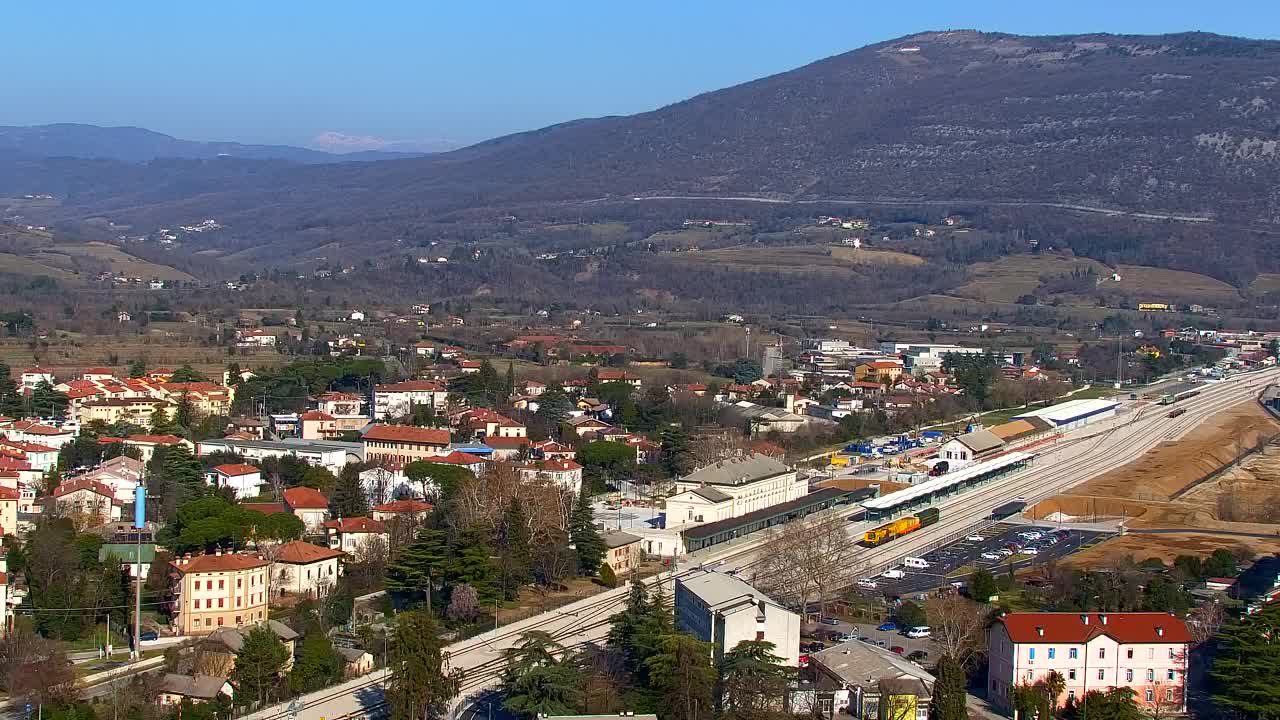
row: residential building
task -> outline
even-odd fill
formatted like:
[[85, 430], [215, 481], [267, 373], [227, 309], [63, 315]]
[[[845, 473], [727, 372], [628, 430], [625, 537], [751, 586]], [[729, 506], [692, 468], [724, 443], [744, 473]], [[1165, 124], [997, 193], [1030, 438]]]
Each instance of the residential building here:
[[277, 341], [276, 335], [266, 329], [248, 328], [236, 330], [236, 343], [238, 347], [249, 349], [258, 348], [274, 348]]
[[99, 547], [99, 562], [105, 562], [110, 557], [114, 557], [119, 562], [123, 572], [130, 577], [140, 576], [145, 580], [155, 559], [155, 544], [150, 542], [144, 543], [114, 543], [108, 542]]
[[878, 360], [858, 364], [854, 369], [854, 381], [868, 381], [889, 382], [896, 381], [903, 373], [904, 369], [902, 361], [892, 360]]
[[237, 658], [243, 648], [248, 633], [259, 628], [265, 629], [273, 633], [284, 646], [287, 652], [286, 660], [279, 673], [281, 677], [292, 669], [298, 640], [300, 635], [290, 627], [277, 620], [267, 620], [238, 627], [225, 627], [217, 629], [196, 644], [196, 652], [201, 656], [200, 663], [208, 666], [213, 675], [230, 676], [234, 670]]
[[[49, 511], [61, 516], [72, 518], [78, 529], [96, 527], [121, 518], [122, 503], [116, 499], [114, 489], [100, 482], [80, 478], [62, 482], [54, 489], [48, 501]], [[15, 492], [13, 499], [15, 516], [14, 523], [16, 527], [16, 505], [18, 498]]]
[[524, 480], [545, 480], [554, 483], [565, 490], [576, 494], [580, 490], [582, 481], [583, 467], [574, 460], [566, 459], [555, 459], [538, 461], [516, 468]]
[[168, 382], [160, 383], [157, 387], [158, 397], [175, 404], [182, 402], [190, 403], [194, 411], [202, 417], [215, 416], [229, 416], [234, 398], [234, 388], [207, 381], [179, 383]]
[[[791, 693], [790, 709], [794, 714], [832, 719], [848, 715], [861, 720], [878, 720], [887, 717], [897, 720], [928, 720], [934, 676], [898, 654], [862, 641], [853, 640], [809, 655], [809, 672], [813, 679], [812, 684]], [[894, 695], [909, 699], [905, 703], [895, 702], [894, 706], [906, 706], [897, 712], [886, 713]], [[914, 712], [909, 706], [914, 703]]]
[[594, 371], [595, 381], [599, 383], [606, 383], [615, 382], [624, 383], [637, 389], [641, 388], [643, 383], [642, 378], [622, 370], [608, 369], [601, 368]]
[[342, 647], [333, 648], [343, 658], [343, 677], [352, 678], [367, 674], [373, 670], [375, 662], [372, 654], [360, 648]]
[[617, 577], [622, 578], [634, 570], [638, 570], [642, 559], [642, 551], [641, 546], [642, 538], [622, 531], [617, 531], [604, 535], [602, 539], [607, 549], [603, 560], [611, 569]]
[[383, 420], [409, 416], [415, 406], [429, 407], [438, 413], [447, 409], [448, 393], [446, 386], [436, 382], [427, 380], [411, 380], [387, 385], [375, 385], [373, 415], [374, 420]]
[[948, 461], [950, 470], [987, 459], [1000, 452], [1005, 446], [1005, 441], [989, 430], [982, 429], [960, 435], [944, 443], [939, 449], [937, 458]]
[[140, 483], [145, 472], [145, 464], [141, 461], [125, 455], [121, 455], [104, 461], [94, 468], [79, 477], [83, 479], [93, 480], [109, 486], [113, 489], [115, 499], [123, 503], [132, 501], [136, 486]]
[[172, 626], [181, 635], [199, 635], [211, 633], [221, 627], [236, 627], [257, 623], [267, 618], [269, 562], [256, 555], [226, 552], [219, 549], [213, 554], [179, 558], [172, 562], [173, 574], [171, 585], [172, 605]]
[[594, 439], [599, 433], [612, 429], [609, 424], [585, 415], [570, 418], [561, 423], [561, 435], [569, 435], [585, 439]]
[[[120, 440], [125, 446], [137, 449], [140, 455], [139, 459], [145, 464], [151, 460], [157, 447], [170, 447], [178, 445], [186, 446], [190, 450], [195, 451], [195, 446], [189, 440], [175, 435], [148, 435], [141, 434], [128, 436]], [[99, 438], [100, 443], [118, 440], [117, 438]]]
[[0, 535], [17, 535], [18, 522], [17, 518], [22, 499], [20, 490], [16, 488], [0, 486]]
[[263, 482], [260, 469], [253, 465], [238, 463], [216, 465], [208, 475], [209, 482], [216, 487], [228, 487], [232, 489], [237, 500], [257, 497], [260, 493]]
[[729, 458], [701, 468], [675, 481], [676, 494], [666, 499], [666, 522], [668, 526], [690, 523], [703, 523], [729, 519], [769, 507], [801, 498], [808, 493], [808, 481], [797, 478], [796, 470], [777, 459], [757, 453]]
[[1171, 714], [1185, 712], [1186, 675], [1191, 638], [1184, 620], [1168, 613], [1118, 613], [1027, 612], [1003, 614], [988, 630], [988, 698], [996, 707], [1010, 711], [1010, 692], [1015, 685], [1033, 685], [1054, 671], [1065, 679], [1065, 691], [1059, 699], [1059, 705], [1082, 698], [1088, 691], [1122, 687], [1133, 688], [1139, 705], [1148, 709], [1158, 707]]
[[536, 458], [541, 459], [555, 459], [559, 458], [570, 459], [576, 459], [576, 450], [571, 447], [552, 440], [548, 440], [534, 443], [530, 446], [532, 455]]
[[54, 383], [54, 376], [52, 371], [38, 366], [34, 366], [23, 369], [18, 379], [18, 388], [21, 393], [26, 394], [30, 394], [40, 383], [44, 382], [53, 385]]
[[38, 443], [12, 440], [0, 436], [0, 454], [18, 458], [26, 462], [35, 470], [42, 473], [47, 473], [57, 465], [59, 451], [55, 448]]
[[380, 541], [385, 543], [388, 536], [387, 526], [382, 522], [366, 517], [337, 518], [324, 523], [330, 547], [356, 556], [365, 551], [370, 543]]
[[75, 434], [71, 429], [53, 427], [29, 420], [8, 420], [0, 424], [0, 432], [9, 440], [34, 443], [53, 448], [59, 449], [74, 439]]
[[303, 541], [293, 541], [280, 546], [273, 551], [270, 578], [271, 593], [277, 596], [288, 594], [304, 597], [319, 598], [326, 596], [336, 584], [341, 573], [340, 558], [344, 555], [341, 551], [316, 545]]
[[340, 434], [335, 417], [325, 412], [318, 410], [312, 410], [303, 413], [299, 416], [300, 430], [300, 435], [303, 440], [332, 440], [337, 438]]
[[766, 641], [774, 644], [776, 652], [790, 668], [798, 666], [799, 654], [800, 617], [745, 582], [731, 575], [705, 570], [696, 570], [676, 579], [674, 599], [676, 628], [713, 645], [713, 662], [718, 665], [726, 654], [743, 641]]
[[76, 419], [82, 424], [98, 421], [108, 424], [127, 423], [145, 428], [149, 427], [158, 409], [163, 411], [168, 418], [172, 419], [176, 405], [167, 400], [150, 397], [116, 397], [102, 398], [96, 397], [80, 403]]
[[302, 521], [308, 533], [314, 533], [319, 532], [328, 518], [329, 501], [324, 495], [314, 488], [299, 486], [285, 489], [282, 494], [283, 501], [288, 510]]
[[450, 435], [449, 430], [398, 425], [375, 424], [366, 431], [363, 438], [365, 460], [369, 462], [379, 462], [404, 463], [441, 457], [449, 453]]
[[392, 521], [398, 518], [405, 518], [411, 520], [416, 524], [423, 522], [433, 509], [432, 504], [412, 499], [402, 499], [373, 506], [373, 519], [382, 522]]
[[336, 474], [349, 462], [360, 462], [364, 460], [365, 453], [363, 444], [358, 442], [307, 440], [293, 438], [282, 440], [264, 440], [233, 438], [229, 437], [200, 441], [196, 453], [201, 456], [220, 451], [237, 454], [249, 461], [259, 461], [268, 458], [290, 455], [310, 464], [325, 468]]
[[522, 424], [486, 408], [478, 408], [465, 411], [456, 415], [453, 419], [454, 423], [466, 437], [485, 441], [498, 438], [512, 439], [517, 438], [527, 438], [527, 428]]
[[164, 673], [156, 702], [162, 706], [179, 705], [185, 700], [196, 704], [214, 701], [220, 694], [232, 699], [234, 695], [234, 688], [226, 678], [212, 675], [188, 675], [173, 673]]
[[333, 417], [338, 432], [353, 432], [358, 431], [368, 425], [371, 419], [369, 415], [363, 411], [364, 402], [361, 396], [352, 393], [326, 392], [316, 398], [317, 410]]

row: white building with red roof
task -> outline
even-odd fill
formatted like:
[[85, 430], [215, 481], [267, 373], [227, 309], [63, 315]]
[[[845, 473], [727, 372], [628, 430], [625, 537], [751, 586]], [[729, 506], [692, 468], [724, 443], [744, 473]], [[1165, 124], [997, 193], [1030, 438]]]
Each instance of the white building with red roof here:
[[404, 417], [410, 415], [414, 406], [429, 407], [439, 413], [447, 407], [448, 391], [443, 384], [429, 380], [411, 380], [398, 383], [383, 385], [375, 385], [373, 415], [374, 420]]
[[581, 489], [583, 466], [571, 459], [552, 459], [538, 461], [518, 467], [517, 470], [524, 480], [545, 480], [555, 483], [565, 490], [576, 494]]
[[372, 515], [374, 520], [382, 522], [392, 521], [401, 518], [411, 520], [416, 523], [424, 521], [433, 509], [433, 505], [419, 500], [409, 499], [403, 499], [375, 505]]
[[253, 465], [241, 463], [229, 463], [215, 466], [208, 475], [209, 482], [216, 487], [230, 487], [238, 500], [256, 497], [260, 494], [263, 482], [260, 469]]
[[1086, 693], [1124, 686], [1134, 690], [1139, 707], [1174, 713], [1185, 712], [1188, 657], [1192, 639], [1184, 620], [1169, 613], [1142, 612], [1124, 613], [1024, 612], [1003, 614], [988, 629], [988, 698], [998, 709], [1011, 710], [1011, 690], [1018, 685], [1033, 686], [1055, 671], [1065, 680], [1065, 690], [1058, 699], [1060, 705], [1082, 699]]
[[365, 460], [371, 463], [385, 462], [392, 463], [406, 463], [443, 456], [449, 453], [450, 433], [447, 429], [427, 428], [402, 425], [375, 424], [366, 431], [362, 439], [364, 444]]
[[336, 519], [325, 522], [324, 526], [331, 549], [340, 550], [345, 553], [359, 555], [367, 550], [369, 543], [378, 542], [385, 543], [389, 537], [386, 523], [367, 517], [350, 517]]
[[54, 427], [29, 420], [13, 420], [0, 424], [0, 434], [11, 440], [22, 442], [28, 442], [58, 449], [70, 442], [74, 439], [74, 432], [68, 429]]
[[42, 382], [46, 382], [52, 386], [54, 383], [54, 375], [52, 371], [37, 365], [23, 369], [19, 376], [18, 381], [20, 393], [29, 394]]
[[338, 427], [336, 418], [329, 413], [319, 410], [311, 410], [303, 413], [299, 416], [301, 438], [305, 440], [329, 440], [336, 439], [341, 432]]
[[309, 533], [318, 532], [323, 526], [329, 515], [329, 502], [326, 496], [314, 488], [299, 486], [286, 489], [282, 494], [283, 501], [288, 510], [301, 520]]
[[[144, 463], [149, 462], [158, 447], [168, 447], [183, 445], [194, 452], [194, 444], [180, 436], [165, 434], [161, 435], [137, 434], [125, 437], [121, 442], [127, 447], [136, 448], [140, 454], [140, 460]], [[99, 442], [110, 439], [102, 437]]]
[[569, 446], [565, 445], [553, 440], [546, 440], [531, 444], [531, 452], [536, 459], [576, 459], [576, 450]]
[[79, 478], [64, 481], [54, 488], [47, 502], [48, 506], [47, 511], [65, 517], [71, 517], [79, 529], [99, 526], [112, 521], [120, 520], [122, 513], [122, 503], [116, 499], [114, 489], [103, 483], [90, 479]]
[[294, 541], [277, 546], [270, 555], [272, 559], [270, 575], [271, 594], [278, 597], [286, 594], [314, 598], [323, 598], [336, 584], [341, 574], [342, 551], [319, 546], [303, 541]]
[[47, 473], [56, 466], [59, 452], [57, 448], [34, 442], [12, 440], [0, 435], [0, 453], [24, 460], [34, 469], [43, 473]]

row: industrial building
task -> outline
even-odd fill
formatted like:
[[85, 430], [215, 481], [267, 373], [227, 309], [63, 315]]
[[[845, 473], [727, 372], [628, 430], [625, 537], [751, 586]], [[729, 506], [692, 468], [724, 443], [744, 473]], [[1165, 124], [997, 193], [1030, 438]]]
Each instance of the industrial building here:
[[1085, 400], [1073, 400], [1014, 416], [1014, 420], [1038, 418], [1052, 424], [1057, 431], [1065, 432], [1114, 417], [1119, 406], [1118, 402], [1099, 399], [1089, 399]]

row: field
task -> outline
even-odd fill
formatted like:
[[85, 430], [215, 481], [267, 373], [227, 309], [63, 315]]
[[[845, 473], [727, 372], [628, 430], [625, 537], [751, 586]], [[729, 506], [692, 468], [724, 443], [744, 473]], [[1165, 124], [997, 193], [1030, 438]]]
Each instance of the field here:
[[955, 295], [991, 302], [1013, 303], [1021, 296], [1033, 293], [1041, 284], [1041, 277], [1068, 274], [1074, 270], [1092, 268], [1100, 278], [1109, 275], [1111, 271], [1106, 265], [1090, 259], [1044, 253], [1036, 255], [1028, 254], [1007, 256], [992, 262], [977, 263], [971, 268], [972, 279], [955, 290]]
[[1263, 293], [1280, 291], [1280, 274], [1259, 274], [1254, 280], [1249, 287], [1250, 290], [1257, 293]]
[[83, 244], [53, 245], [32, 253], [31, 258], [41, 264], [72, 271], [92, 270], [100, 266], [116, 275], [149, 279], [153, 278], [176, 281], [195, 281], [194, 276], [167, 266], [149, 262], [133, 256], [110, 244], [93, 242]]
[[167, 332], [161, 328], [171, 324], [153, 323], [148, 335], [90, 336], [73, 335], [50, 337], [47, 344], [43, 344], [34, 352], [25, 340], [8, 338], [0, 340], [0, 361], [14, 368], [27, 367], [37, 363], [52, 370], [60, 377], [74, 374], [92, 366], [113, 366], [118, 371], [123, 372], [125, 364], [135, 358], [143, 358], [149, 367], [176, 367], [187, 363], [203, 373], [219, 376], [229, 362], [235, 361], [244, 366], [254, 367], [278, 365], [288, 362], [291, 357], [270, 352], [247, 355], [227, 356], [225, 348], [213, 348], [202, 345], [200, 338]]
[[1113, 289], [1118, 287], [1134, 296], [1135, 302], [1151, 301], [1160, 302], [1171, 295], [1178, 299], [1192, 299], [1208, 305], [1238, 301], [1240, 296], [1236, 288], [1222, 281], [1198, 273], [1141, 266], [1121, 265], [1118, 269], [1122, 279], [1119, 283], [1110, 283]]
[[77, 274], [60, 268], [50, 266], [27, 257], [8, 253], [0, 253], [0, 271], [23, 275], [46, 276], [62, 280], [72, 280], [77, 279]]
[[1064, 493], [1039, 503], [1027, 513], [1040, 519], [1056, 512], [1086, 521], [1124, 518], [1127, 528], [1180, 530], [1184, 532], [1134, 535], [1141, 541], [1125, 538], [1108, 543], [1097, 551], [1097, 557], [1114, 556], [1113, 542], [1124, 548], [1137, 541], [1145, 554], [1141, 557], [1189, 551], [1191, 547], [1231, 547], [1244, 543], [1259, 552], [1274, 550], [1275, 544], [1249, 535], [1275, 535], [1280, 528], [1280, 516], [1273, 512], [1280, 489], [1280, 448], [1269, 447], [1231, 467], [1245, 452], [1280, 434], [1280, 426], [1251, 399], [1213, 417], [1178, 440], [1153, 448], [1134, 462], [1093, 479]]
[[912, 255], [890, 251], [834, 247], [824, 245], [776, 246], [760, 246], [750, 245], [691, 253], [673, 253], [665, 256], [684, 264], [698, 266], [711, 266], [740, 271], [757, 271], [766, 270], [778, 272], [813, 273], [817, 272], [853, 274], [859, 266], [888, 264], [911, 265], [923, 264], [923, 259]]

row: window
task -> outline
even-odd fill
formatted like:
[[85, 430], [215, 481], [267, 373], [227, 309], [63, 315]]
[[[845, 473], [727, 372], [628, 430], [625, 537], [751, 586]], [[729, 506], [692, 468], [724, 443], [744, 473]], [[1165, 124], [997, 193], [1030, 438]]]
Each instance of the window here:
[[1168, 656], [1170, 660], [1176, 659], [1176, 656], [1175, 649], [1171, 647], [1168, 650]]
[[1105, 680], [1105, 669], [1099, 669], [1097, 675], [1098, 680]]
[[1173, 669], [1167, 669], [1167, 681], [1176, 681], [1176, 671]]
[[220, 616], [217, 619], [217, 625], [221, 627], [224, 623], [224, 618]]
[[212, 599], [206, 599], [205, 602], [205, 608], [208, 609], [212, 608]]
[[236, 616], [235, 617], [235, 621], [236, 625], [240, 625], [242, 621], [242, 616], [238, 615]]
[[1026, 673], [1026, 681], [1029, 683], [1033, 681], [1034, 677], [1034, 672], [1029, 669]]
[[225, 585], [225, 581], [219, 578], [218, 583], [218, 589], [220, 590], [224, 589]]
[[1126, 682], [1132, 682], [1133, 680], [1134, 674], [1132, 669], [1127, 669], [1125, 672], [1125, 678]]
[[237, 578], [237, 583], [236, 585], [237, 589], [241, 588], [242, 586], [242, 578]]
[[219, 597], [218, 602], [218, 607], [223, 609], [224, 605], [224, 599]]
[[1075, 669], [1068, 669], [1068, 679], [1073, 681], [1076, 680], [1077, 672]]
[[1168, 688], [1165, 693], [1165, 697], [1166, 701], [1170, 702], [1174, 702], [1174, 691], [1172, 688]]
[[1134, 649], [1130, 648], [1126, 650], [1126, 658], [1129, 659], [1133, 659], [1134, 657]]
[[1105, 659], [1106, 655], [1106, 648], [1101, 646], [1098, 650], [1098, 659]]
[[756, 635], [756, 641], [764, 641], [765, 637], [764, 631], [757, 630]]
[[236, 607], [240, 607], [242, 603], [242, 598], [238, 597], [236, 599]]
[[1154, 681], [1154, 669], [1147, 669], [1146, 680], [1150, 682]]
[[1150, 703], [1154, 701], [1154, 692], [1150, 689], [1145, 690], [1145, 698], [1146, 702]]
[[1028, 660], [1034, 662], [1036, 654], [1036, 649], [1033, 647], [1028, 649]]
[[209, 628], [212, 624], [211, 619], [207, 618], [205, 620], [205, 626]]
[[1078, 648], [1068, 648], [1068, 659], [1078, 659]]
[[1056, 652], [1056, 648], [1049, 648], [1047, 652], [1048, 652], [1048, 659], [1052, 660], [1055, 659]]
[[1148, 659], [1154, 659], [1155, 649], [1156, 648], [1148, 648]]
[[1075, 700], [1076, 694], [1074, 690], [1069, 690], [1068, 693], [1068, 700], [1073, 701]]

